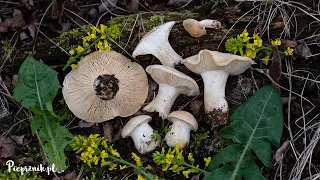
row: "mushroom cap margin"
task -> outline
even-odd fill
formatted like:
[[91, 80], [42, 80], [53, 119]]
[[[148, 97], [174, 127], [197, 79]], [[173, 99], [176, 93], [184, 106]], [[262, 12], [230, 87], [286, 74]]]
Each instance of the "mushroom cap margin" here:
[[177, 120], [183, 121], [189, 124], [189, 125], [193, 131], [197, 131], [198, 127], [198, 125], [197, 121], [192, 114], [186, 111], [174, 111], [170, 113], [167, 118], [169, 121], [173, 122]]
[[147, 123], [151, 121], [152, 119], [152, 117], [148, 115], [140, 115], [135, 117], [134, 117], [129, 120], [123, 128], [121, 134], [122, 138], [126, 138], [126, 137], [130, 136], [131, 132], [135, 130], [134, 129], [138, 126], [143, 123]]

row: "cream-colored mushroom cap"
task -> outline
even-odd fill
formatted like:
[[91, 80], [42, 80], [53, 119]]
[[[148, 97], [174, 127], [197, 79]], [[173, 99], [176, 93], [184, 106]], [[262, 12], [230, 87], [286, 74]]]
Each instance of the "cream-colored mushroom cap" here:
[[78, 68], [72, 70], [64, 79], [62, 92], [65, 100], [69, 108], [74, 114], [75, 116], [88, 122], [94, 122], [96, 123], [106, 121], [118, 116], [125, 117], [129, 116], [138, 111], [146, 99], [148, 91], [148, 83], [147, 76], [143, 68], [138, 64], [130, 60], [121, 54], [114, 51], [103, 51], [101, 52], [94, 52], [84, 57], [78, 64]]
[[228, 53], [223, 53], [216, 51], [211, 51], [206, 49], [201, 51], [200, 50], [199, 54], [189, 57], [181, 61], [181, 63], [185, 65], [188, 69], [195, 73], [200, 74], [207, 71], [215, 70], [219, 70], [224, 71], [230, 74], [231, 75], [238, 75], [242, 73], [246, 70], [253, 64], [255, 64], [255, 62], [251, 59], [247, 57], [235, 55]]
[[156, 83], [161, 84], [166, 84], [170, 86], [174, 87], [179, 90], [181, 94], [185, 94], [189, 96], [194, 96], [199, 95], [199, 88], [197, 84], [193, 79], [181, 72], [173, 68], [167, 66], [159, 65], [151, 65], [146, 68], [146, 71], [149, 73]]
[[197, 131], [198, 127], [198, 124], [196, 120], [192, 114], [188, 112], [184, 111], [174, 111], [169, 114], [167, 119], [172, 122], [177, 121], [175, 120], [183, 121], [189, 124], [189, 125], [193, 131]]
[[126, 138], [126, 137], [130, 136], [130, 135], [136, 128], [138, 126], [141, 124], [147, 123], [151, 121], [152, 119], [152, 117], [148, 115], [141, 115], [131, 118], [123, 128], [121, 134], [122, 138]]
[[192, 37], [200, 37], [206, 34], [206, 32], [205, 27], [196, 20], [194, 19], [187, 19], [183, 21], [183, 25], [186, 30]]

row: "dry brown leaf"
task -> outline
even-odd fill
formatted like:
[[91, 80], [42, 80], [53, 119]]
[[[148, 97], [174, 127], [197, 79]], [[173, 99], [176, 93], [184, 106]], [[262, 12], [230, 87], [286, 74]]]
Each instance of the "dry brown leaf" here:
[[196, 101], [192, 101], [190, 104], [190, 110], [191, 110], [193, 114], [198, 114], [203, 104], [203, 102], [202, 101], [194, 100]]
[[13, 23], [12, 21], [11, 27], [15, 29], [16, 28], [20, 28], [24, 26], [25, 24], [25, 19], [24, 21], [23, 16], [20, 10], [16, 9], [15, 9], [13, 13]]
[[1, 152], [0, 157], [5, 158], [14, 157], [15, 155], [16, 144], [15, 143], [11, 138], [3, 136], [0, 136], [0, 150]]
[[25, 135], [19, 136], [15, 135], [11, 135], [10, 138], [14, 140], [17, 144], [22, 145], [26, 144], [24, 143], [24, 139]]
[[34, 2], [31, 0], [21, 0], [21, 3], [29, 10], [33, 9], [32, 8], [31, 5], [29, 1], [32, 1], [32, 5], [33, 3]]
[[9, 18], [4, 21], [5, 22], [0, 23], [0, 33], [3, 32], [7, 32], [10, 27], [11, 29], [11, 25], [13, 20], [12, 18]]
[[272, 57], [272, 62], [269, 68], [269, 74], [270, 76], [274, 81], [276, 83], [272, 83], [272, 84], [278, 91], [280, 94], [280, 87], [276, 84], [279, 84], [279, 81], [281, 77], [282, 67], [281, 58], [277, 47], [273, 46], [272, 45], [272, 50], [273, 54]]

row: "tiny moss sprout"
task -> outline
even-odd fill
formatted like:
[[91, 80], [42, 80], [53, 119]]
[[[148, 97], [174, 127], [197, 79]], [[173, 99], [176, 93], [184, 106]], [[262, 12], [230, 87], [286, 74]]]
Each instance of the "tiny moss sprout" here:
[[[259, 51], [262, 50], [266, 50], [270, 52], [272, 52], [272, 48], [270, 47], [266, 47], [262, 45], [263, 41], [262, 40], [259, 36], [258, 34], [254, 33], [252, 37], [250, 37], [248, 32], [246, 31], [248, 30], [245, 30], [235, 38], [230, 38], [226, 41], [225, 46], [227, 51], [234, 54], [239, 54], [242, 56], [248, 57], [252, 59], [256, 58]], [[283, 52], [278, 52], [281, 54], [286, 56], [290, 56], [293, 55], [293, 49], [289, 47]], [[276, 39], [271, 41], [271, 45], [274, 46], [279, 46], [281, 45], [281, 41], [280, 39]], [[266, 57], [262, 59], [262, 63], [268, 65], [268, 62], [270, 58], [270, 54], [266, 56]]]
[[[76, 154], [81, 154], [80, 160], [84, 163], [90, 167], [94, 166], [108, 167], [108, 170], [112, 171], [113, 170], [118, 169], [122, 170], [128, 167], [131, 167], [135, 169], [137, 173], [138, 179], [140, 178], [141, 180], [146, 179], [151, 180], [155, 178], [145, 171], [142, 165], [141, 159], [134, 153], [132, 153], [132, 159], [136, 162], [134, 164], [122, 159], [117, 151], [112, 146], [107, 144], [107, 139], [106, 139], [98, 134], [92, 134], [87, 138], [80, 136], [74, 136], [70, 145], [70, 146]], [[118, 166], [118, 163], [122, 164]]]
[[[110, 51], [111, 47], [111, 43], [115, 42], [114, 39], [118, 38], [119, 34], [120, 36], [120, 31], [118, 26], [117, 25], [113, 25], [109, 27], [106, 26], [100, 23], [100, 27], [91, 26], [87, 31], [87, 35], [82, 38], [82, 45], [73, 46], [69, 51], [69, 52], [71, 56], [67, 63], [67, 64], [64, 68], [64, 70], [69, 66], [77, 62], [77, 59], [86, 54], [88, 54], [93, 46], [100, 52], [104, 50]], [[77, 68], [77, 66], [70, 66], [73, 68]]]
[[12, 172], [7, 171], [7, 170], [2, 172], [0, 169], [0, 179], [3, 180], [41, 180], [43, 179], [39, 177], [37, 172], [25, 172], [25, 173], [21, 175], [20, 172], [14, 171], [10, 171]]
[[[183, 150], [182, 150], [180, 145], [178, 145], [173, 149], [169, 148], [167, 152], [163, 147], [161, 152], [157, 151], [153, 153], [153, 161], [157, 164], [162, 166], [162, 170], [165, 171], [169, 170], [173, 172], [178, 174], [182, 173], [187, 179], [191, 173], [197, 173], [201, 172], [205, 173], [206, 171], [202, 169], [200, 169], [198, 164], [195, 164], [195, 161], [192, 153], [189, 153], [187, 157], [187, 161], [185, 161], [185, 159], [183, 155]], [[207, 167], [211, 161], [211, 157], [207, 158], [204, 158], [205, 163], [205, 167]]]

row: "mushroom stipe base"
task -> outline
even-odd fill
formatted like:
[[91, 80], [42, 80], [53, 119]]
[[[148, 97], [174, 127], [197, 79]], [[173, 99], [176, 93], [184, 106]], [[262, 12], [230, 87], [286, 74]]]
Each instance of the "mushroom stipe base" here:
[[227, 117], [229, 117], [228, 113], [226, 113], [222, 112], [219, 108], [218, 110], [214, 109], [214, 110], [208, 113], [206, 113], [208, 119], [207, 123], [211, 126], [211, 129], [216, 129], [216, 128], [221, 126], [224, 125], [228, 124], [229, 120], [229, 118]]
[[110, 100], [114, 98], [119, 90], [119, 84], [118, 86], [119, 81], [114, 75], [104, 74], [105, 75], [100, 75], [95, 79], [94, 84], [94, 90], [96, 91], [96, 95], [103, 100]]

